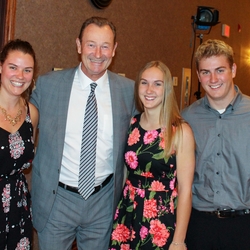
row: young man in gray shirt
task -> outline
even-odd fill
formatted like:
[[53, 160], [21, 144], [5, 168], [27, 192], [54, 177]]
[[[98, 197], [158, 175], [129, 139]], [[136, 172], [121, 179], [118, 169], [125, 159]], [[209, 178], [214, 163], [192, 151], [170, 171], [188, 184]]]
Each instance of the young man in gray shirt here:
[[249, 164], [250, 160], [250, 97], [243, 95], [233, 81], [236, 75], [236, 66], [233, 56], [234, 53], [231, 47], [222, 41], [218, 40], [208, 40], [199, 46], [195, 55], [198, 79], [206, 93], [204, 97], [198, 100], [182, 112], [183, 117], [191, 126], [195, 135], [196, 145], [196, 168], [193, 185], [193, 207], [187, 237], [187, 245], [189, 250], [210, 250], [214, 249], [237, 250], [250, 250], [250, 244], [249, 230], [250, 224], [250, 168]]

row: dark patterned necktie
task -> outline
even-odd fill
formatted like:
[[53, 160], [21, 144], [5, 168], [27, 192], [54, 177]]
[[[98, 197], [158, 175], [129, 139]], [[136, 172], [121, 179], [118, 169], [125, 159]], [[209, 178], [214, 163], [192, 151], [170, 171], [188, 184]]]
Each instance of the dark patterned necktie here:
[[79, 193], [86, 199], [94, 192], [95, 179], [96, 151], [97, 135], [98, 115], [97, 104], [95, 94], [95, 89], [97, 85], [96, 83], [90, 83], [91, 89], [86, 105], [82, 137], [79, 174], [78, 189]]

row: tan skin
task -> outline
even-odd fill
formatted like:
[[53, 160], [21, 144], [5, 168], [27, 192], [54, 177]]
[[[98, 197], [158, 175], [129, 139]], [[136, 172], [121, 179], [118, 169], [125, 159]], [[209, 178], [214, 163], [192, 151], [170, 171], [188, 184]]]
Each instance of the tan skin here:
[[210, 105], [215, 109], [225, 109], [231, 101], [232, 101], [236, 94], [234, 87], [233, 79], [235, 78], [237, 68], [235, 63], [231, 68], [227, 59], [223, 54], [219, 56], [212, 56], [208, 58], [204, 58], [200, 60], [199, 65], [199, 69], [197, 72], [197, 74], [202, 86], [206, 92]]
[[81, 57], [82, 64], [81, 67], [82, 70], [91, 80], [95, 81], [99, 79], [106, 71], [106, 70], [111, 63], [116, 51], [117, 43], [114, 43], [114, 35], [110, 27], [107, 25], [100, 27], [94, 24], [89, 24], [85, 29], [82, 35], [82, 42], [78, 37], [76, 40], [77, 50]]
[[[18, 122], [14, 126], [6, 119], [0, 108], [0, 127], [10, 133], [14, 133], [20, 128], [24, 121], [26, 117], [27, 112], [27, 108], [25, 100], [20, 96], [30, 85], [33, 80], [34, 68], [34, 61], [32, 56], [24, 53], [20, 51], [10, 51], [4, 63], [0, 65], [1, 82], [0, 89], [0, 106], [6, 110], [7, 114], [14, 118], [16, 117], [19, 109], [21, 109], [22, 113]], [[36, 135], [36, 130], [38, 122], [38, 111], [34, 105], [28, 102], [33, 129], [33, 139]]]
[[[189, 125], [183, 122], [182, 127], [182, 139], [178, 146], [174, 145], [177, 153], [176, 157], [177, 165], [178, 193], [177, 219], [176, 223], [176, 227], [173, 239], [178, 245], [171, 244], [168, 250], [186, 250], [186, 246], [184, 243], [192, 205], [192, 186], [195, 164], [195, 145], [193, 133]], [[160, 128], [159, 120], [164, 90], [164, 86], [163, 73], [157, 67], [153, 67], [145, 70], [142, 74], [139, 87], [139, 96], [144, 106], [144, 111], [141, 116], [140, 125], [146, 130], [152, 130]]]
[[139, 96], [142, 103], [144, 107], [144, 112], [141, 117], [140, 124], [145, 130], [152, 130], [160, 128], [159, 119], [160, 111], [161, 109], [164, 90], [163, 74], [162, 73], [158, 68], [154, 67], [151, 68], [147, 69], [142, 73], [142, 74], [139, 87]]

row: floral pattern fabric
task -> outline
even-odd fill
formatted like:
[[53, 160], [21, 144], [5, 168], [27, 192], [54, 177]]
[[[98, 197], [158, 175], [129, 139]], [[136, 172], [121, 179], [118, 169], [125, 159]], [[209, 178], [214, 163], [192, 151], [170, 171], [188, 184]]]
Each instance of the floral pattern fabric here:
[[0, 127], [0, 249], [7, 250], [30, 250], [32, 241], [32, 224], [30, 195], [27, 182], [22, 170], [30, 167], [34, 154], [33, 130], [30, 117], [28, 110], [25, 120], [19, 129], [14, 133], [10, 133]]
[[176, 219], [177, 187], [176, 189], [176, 160], [175, 151], [168, 159], [164, 155], [164, 143], [163, 132], [161, 129], [149, 131], [145, 131], [139, 124], [140, 116], [139, 114], [132, 119], [128, 135], [127, 145], [125, 151], [125, 162], [128, 172], [128, 174], [120, 201], [117, 207], [114, 220], [109, 250], [155, 249], [156, 250], [168, 249], [173, 237], [175, 227]]

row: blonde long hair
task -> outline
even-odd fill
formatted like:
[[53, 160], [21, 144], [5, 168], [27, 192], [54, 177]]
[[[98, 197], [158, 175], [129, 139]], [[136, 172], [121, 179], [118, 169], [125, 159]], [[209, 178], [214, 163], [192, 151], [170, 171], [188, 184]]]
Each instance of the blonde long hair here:
[[173, 86], [171, 73], [168, 67], [162, 62], [157, 60], [158, 61], [152, 61], [147, 63], [140, 71], [137, 77], [135, 84], [135, 88], [134, 95], [136, 107], [139, 112], [144, 112], [144, 107], [139, 97], [139, 86], [142, 74], [145, 70], [150, 68], [155, 67], [162, 71], [163, 75], [164, 85], [164, 94], [160, 114], [159, 121], [160, 125], [164, 132], [163, 137], [164, 135], [165, 147], [164, 152], [166, 157], [170, 156], [176, 148], [173, 146], [178, 146], [181, 138], [182, 130], [181, 124], [184, 122], [181, 117], [174, 90]]

